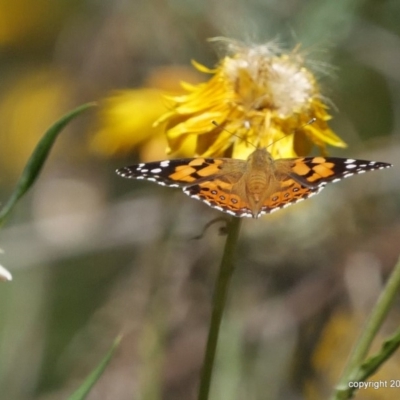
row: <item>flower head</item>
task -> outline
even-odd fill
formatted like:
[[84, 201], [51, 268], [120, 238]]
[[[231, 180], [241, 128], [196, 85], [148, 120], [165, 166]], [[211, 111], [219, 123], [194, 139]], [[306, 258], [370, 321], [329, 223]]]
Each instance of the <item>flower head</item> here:
[[[199, 70], [213, 75], [209, 81], [196, 85], [185, 85], [186, 95], [168, 97], [171, 108], [155, 124], [165, 123], [170, 152], [175, 152], [187, 142], [196, 137], [194, 153], [205, 156], [231, 156], [235, 158], [246, 158], [257, 147], [267, 147], [274, 157], [293, 157], [307, 153], [314, 142], [325, 154], [327, 144], [342, 147], [347, 146], [328, 126], [327, 121], [331, 118], [321, 95], [314, 75], [305, 67], [303, 58], [296, 49], [289, 53], [285, 53], [272, 43], [247, 47], [240, 43], [227, 40], [228, 55], [212, 70], [194, 62], [194, 66]], [[309, 123], [314, 118], [315, 122]]]

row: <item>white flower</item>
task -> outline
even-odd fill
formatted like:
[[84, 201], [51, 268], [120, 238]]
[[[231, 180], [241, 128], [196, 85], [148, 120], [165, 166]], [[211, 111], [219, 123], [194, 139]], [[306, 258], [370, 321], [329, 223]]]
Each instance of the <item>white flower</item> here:
[[0, 264], [0, 281], [10, 281], [12, 280], [12, 276], [10, 272], [2, 266]]

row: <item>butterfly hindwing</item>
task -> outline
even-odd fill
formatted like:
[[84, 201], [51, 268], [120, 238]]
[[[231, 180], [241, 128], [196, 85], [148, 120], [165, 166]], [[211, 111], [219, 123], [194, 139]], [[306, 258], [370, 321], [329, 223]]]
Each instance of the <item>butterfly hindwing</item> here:
[[268, 197], [264, 202], [260, 211], [260, 215], [274, 212], [282, 208], [285, 208], [293, 204], [295, 204], [308, 198], [319, 193], [324, 187], [324, 185], [319, 185], [321, 186], [313, 188], [302, 186], [296, 181], [292, 179], [287, 180], [282, 182], [281, 189]]
[[247, 216], [251, 217], [252, 214], [248, 204], [243, 198], [243, 197], [231, 192], [232, 185], [224, 180], [216, 178], [216, 179], [190, 186], [183, 189], [183, 192], [189, 196], [205, 203], [211, 207], [237, 217]]

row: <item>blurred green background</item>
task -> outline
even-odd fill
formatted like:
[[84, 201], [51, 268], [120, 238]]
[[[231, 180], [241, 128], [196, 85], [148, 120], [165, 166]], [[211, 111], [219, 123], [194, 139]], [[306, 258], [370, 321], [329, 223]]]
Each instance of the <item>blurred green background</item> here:
[[[336, 382], [351, 346], [400, 253], [399, 159], [400, 99], [400, 1], [215, 0], [202, 2], [193, 0], [81, 0], [59, 1], [0, 0], [0, 201], [4, 204], [34, 147], [46, 128], [65, 112], [86, 101], [101, 100], [115, 90], [176, 86], [177, 81], [191, 75], [191, 58], [212, 68], [218, 60], [218, 52], [206, 39], [220, 35], [259, 44], [276, 38], [290, 49], [300, 42], [316, 71], [334, 117], [331, 127], [350, 145], [346, 150], [331, 149], [334, 155], [393, 162], [394, 168], [360, 176], [328, 187], [316, 198], [258, 220], [244, 221], [235, 274], [221, 336], [211, 398], [220, 400], [249, 399], [326, 399]], [[97, 150], [92, 140], [103, 127], [101, 112], [90, 111], [72, 123], [58, 139], [39, 180], [0, 233], [0, 263], [13, 273], [14, 281], [0, 284], [0, 399], [67, 399], [99, 362], [117, 335], [124, 334], [120, 348], [88, 399], [194, 400], [209, 320], [213, 285], [224, 242], [214, 225], [201, 240], [192, 240], [218, 212], [177, 192], [144, 182], [122, 180], [114, 172], [116, 167], [161, 155], [159, 143], [146, 148], [146, 135], [124, 152]], [[381, 371], [376, 379], [400, 379], [400, 358], [396, 355]], [[393, 399], [393, 388], [359, 392], [357, 399]], [[398, 326], [399, 309], [393, 310], [381, 334], [381, 340]]]

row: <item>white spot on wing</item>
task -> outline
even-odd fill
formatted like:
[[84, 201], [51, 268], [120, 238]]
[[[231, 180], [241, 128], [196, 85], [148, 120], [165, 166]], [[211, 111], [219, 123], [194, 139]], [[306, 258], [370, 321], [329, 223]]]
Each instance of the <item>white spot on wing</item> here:
[[357, 161], [354, 159], [347, 159], [347, 160], [343, 162], [346, 164], [352, 164]]
[[161, 167], [165, 167], [169, 166], [170, 161], [168, 160], [164, 160], [166, 161], [162, 161], [160, 164]]
[[154, 169], [153, 169], [149, 172], [154, 173], [156, 174], [161, 172], [163, 170], [160, 168], [156, 168]]

